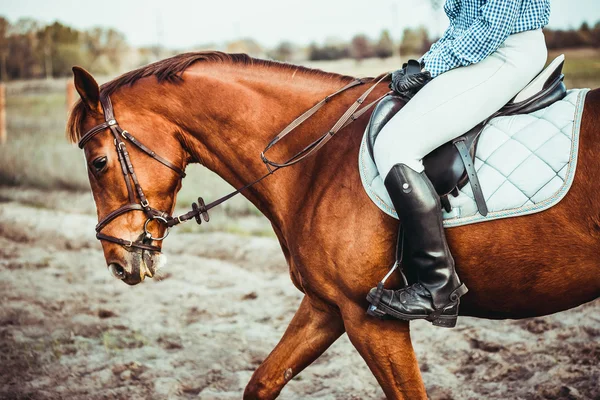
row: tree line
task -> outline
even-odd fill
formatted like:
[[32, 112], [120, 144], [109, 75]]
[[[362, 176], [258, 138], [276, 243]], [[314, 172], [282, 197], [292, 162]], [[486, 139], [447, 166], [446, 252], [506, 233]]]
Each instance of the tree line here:
[[[387, 58], [395, 54], [415, 56], [425, 54], [436, 39], [432, 38], [425, 27], [421, 26], [416, 28], [407, 28], [403, 31], [402, 38], [398, 43], [394, 42], [387, 31], [383, 31], [378, 40], [372, 40], [364, 35], [357, 35], [348, 43], [327, 44], [320, 46], [313, 42], [309, 47], [308, 56], [309, 60], [332, 60], [346, 58], [353, 58], [357, 60], [374, 57]], [[600, 48], [600, 21], [592, 27], [584, 22], [578, 29], [558, 30], [547, 28], [543, 29], [548, 49], [585, 48]], [[275, 58], [286, 60], [284, 56], [280, 58], [275, 52]]]
[[333, 60], [345, 58], [352, 58], [358, 61], [368, 58], [376, 57], [383, 59], [388, 58], [396, 54], [409, 55], [413, 55], [425, 52], [429, 48], [432, 43], [428, 32], [423, 26], [416, 28], [406, 28], [403, 33], [402, 40], [398, 43], [392, 38], [388, 30], [383, 30], [380, 36], [376, 41], [363, 34], [359, 34], [353, 37], [350, 42], [327, 43], [321, 46], [315, 43], [311, 43], [308, 49], [308, 59], [313, 61], [328, 60]]
[[573, 30], [560, 30], [544, 29], [545, 38], [549, 49], [582, 48], [589, 47], [600, 48], [600, 20], [592, 28], [588, 23], [584, 23], [577, 29]]
[[[125, 36], [114, 29], [97, 27], [87, 30], [78, 30], [58, 22], [44, 24], [29, 18], [20, 19], [12, 25], [6, 18], [0, 16], [0, 79], [4, 81], [19, 79], [46, 78], [69, 76], [73, 65], [83, 65], [94, 74], [111, 75], [127, 69], [136, 67], [174, 53], [157, 47], [132, 49], [127, 43]], [[347, 58], [358, 60], [375, 57], [386, 58], [399, 54], [403, 56], [417, 56], [426, 52], [434, 41], [424, 26], [404, 29], [400, 40], [395, 40], [388, 30], [383, 30], [378, 38], [374, 40], [363, 34], [356, 35], [349, 42], [328, 40], [323, 44], [312, 43], [307, 47], [299, 47], [290, 42], [283, 42], [274, 48], [266, 51], [252, 39], [240, 40], [227, 44], [224, 50], [232, 52], [246, 52], [251, 55], [283, 61], [318, 60], [333, 60]], [[576, 48], [588, 47], [600, 48], [600, 21], [593, 26], [584, 23], [577, 29], [564, 30], [544, 29], [547, 43], [549, 49]]]
[[5, 17], [0, 17], [0, 78], [4, 81], [8, 80], [66, 76], [70, 74], [72, 65], [84, 65], [95, 73], [104, 74], [113, 73], [121, 68], [122, 56], [128, 52], [128, 46], [123, 34], [113, 29], [96, 27], [85, 31], [75, 29], [57, 22], [45, 25], [35, 20], [28, 18], [21, 19], [12, 25]]

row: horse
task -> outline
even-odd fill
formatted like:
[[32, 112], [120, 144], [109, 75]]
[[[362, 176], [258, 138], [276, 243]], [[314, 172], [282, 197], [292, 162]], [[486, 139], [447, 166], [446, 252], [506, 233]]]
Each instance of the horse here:
[[[280, 170], [242, 192], [270, 221], [288, 264], [291, 281], [305, 296], [279, 343], [253, 374], [244, 392], [244, 399], [274, 399], [288, 382], [314, 361], [345, 332], [370, 369], [389, 399], [427, 399], [411, 339], [407, 321], [378, 319], [367, 315], [366, 295], [394, 261], [398, 221], [381, 212], [364, 193], [357, 165], [359, 145], [371, 112], [367, 112], [340, 131], [315, 154], [296, 165]], [[101, 105], [101, 96], [110, 96], [118, 124], [182, 171], [190, 163], [200, 163], [235, 187], [242, 187], [267, 172], [260, 156], [266, 142], [304, 111], [355, 78], [294, 65], [255, 59], [246, 55], [215, 52], [185, 53], [133, 70], [100, 87], [91, 75], [82, 69], [74, 66], [74, 80], [80, 99], [72, 110], [66, 131], [70, 140], [76, 142], [88, 129], [105, 122]], [[600, 201], [597, 186], [600, 179], [600, 88], [587, 94], [581, 128], [578, 172], [567, 196], [547, 212], [447, 229], [447, 237], [459, 274], [470, 290], [463, 298], [460, 315], [491, 319], [524, 318], [559, 312], [598, 298], [600, 291]], [[102, 131], [89, 140], [84, 149], [89, 179], [99, 219], [103, 219], [127, 200], [128, 196], [114, 136]], [[144, 231], [145, 215], [138, 209], [114, 218], [102, 231], [125, 242], [101, 241], [106, 262], [118, 270], [118, 278], [135, 285], [155, 272], [152, 266], [141, 259], [157, 257], [158, 251], [128, 247]], [[328, 130], [375, 79], [369, 78], [333, 98], [272, 150], [277, 157], [285, 159]], [[130, 146], [129, 155], [148, 202], [156, 209], [172, 213], [182, 177], [175, 170], [161, 166], [138, 148]], [[165, 233], [165, 224], [152, 224], [148, 229], [153, 239]], [[388, 92], [386, 80], [372, 91], [370, 98], [377, 98]], [[388, 287], [400, 287], [401, 279], [394, 275], [388, 282]], [[163, 244], [152, 241], [159, 251]]]

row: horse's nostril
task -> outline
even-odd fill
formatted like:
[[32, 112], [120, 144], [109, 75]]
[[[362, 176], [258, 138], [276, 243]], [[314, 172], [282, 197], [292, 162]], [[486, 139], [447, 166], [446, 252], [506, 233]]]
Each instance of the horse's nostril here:
[[120, 265], [115, 263], [111, 263], [110, 265], [109, 263], [109, 269], [112, 275], [117, 278], [122, 280], [126, 278], [126, 272], [124, 268]]

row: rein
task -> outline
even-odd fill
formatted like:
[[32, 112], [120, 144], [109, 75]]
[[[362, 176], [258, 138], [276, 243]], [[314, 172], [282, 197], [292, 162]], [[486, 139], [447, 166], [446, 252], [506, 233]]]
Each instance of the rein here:
[[[323, 99], [293, 121], [271, 140], [260, 155], [267, 168], [268, 172], [257, 179], [208, 204], [200, 196], [197, 203], [192, 203], [192, 210], [176, 217], [171, 216], [166, 212], [155, 209], [150, 206], [136, 175], [126, 147], [126, 141], [132, 144], [152, 158], [176, 172], [182, 180], [185, 176], [185, 172], [179, 167], [158, 155], [139, 141], [128, 132], [120, 127], [115, 119], [113, 107], [109, 96], [102, 96], [100, 102], [104, 112], [105, 122], [92, 128], [83, 135], [79, 141], [78, 145], [81, 149], [98, 133], [109, 129], [114, 137], [114, 142], [128, 192], [129, 203], [110, 213], [97, 224], [95, 230], [97, 239], [116, 243], [124, 246], [159, 252], [161, 247], [150, 244], [154, 241], [162, 241], [168, 236], [170, 228], [194, 218], [198, 224], [209, 221], [208, 211], [247, 189], [257, 184], [278, 170], [295, 164], [309, 157], [321, 148], [340, 130], [349, 125], [361, 116], [391, 92], [387, 92], [358, 111], [359, 108], [370, 94], [389, 74], [385, 74], [359, 97], [327, 132], [286, 161], [279, 163], [268, 159], [265, 154], [278, 142], [311, 117], [322, 107], [334, 97], [352, 88], [366, 83], [359, 79], [355, 80]], [[134, 241], [118, 238], [104, 234], [100, 231], [118, 216], [130, 211], [143, 211], [148, 219], [144, 224], [143, 239]], [[166, 233], [161, 237], [153, 237], [148, 230], [148, 224], [154, 220], [166, 225]], [[140, 202], [136, 201], [136, 194]]]

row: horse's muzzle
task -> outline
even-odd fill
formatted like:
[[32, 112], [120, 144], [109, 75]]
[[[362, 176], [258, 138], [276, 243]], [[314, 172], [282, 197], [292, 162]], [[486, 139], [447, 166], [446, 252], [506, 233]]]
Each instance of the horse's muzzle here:
[[158, 269], [165, 265], [166, 257], [160, 253], [145, 250], [143, 251], [126, 252], [124, 262], [112, 262], [108, 265], [108, 269], [114, 277], [130, 285], [135, 285], [142, 282], [147, 277], [152, 278]]

